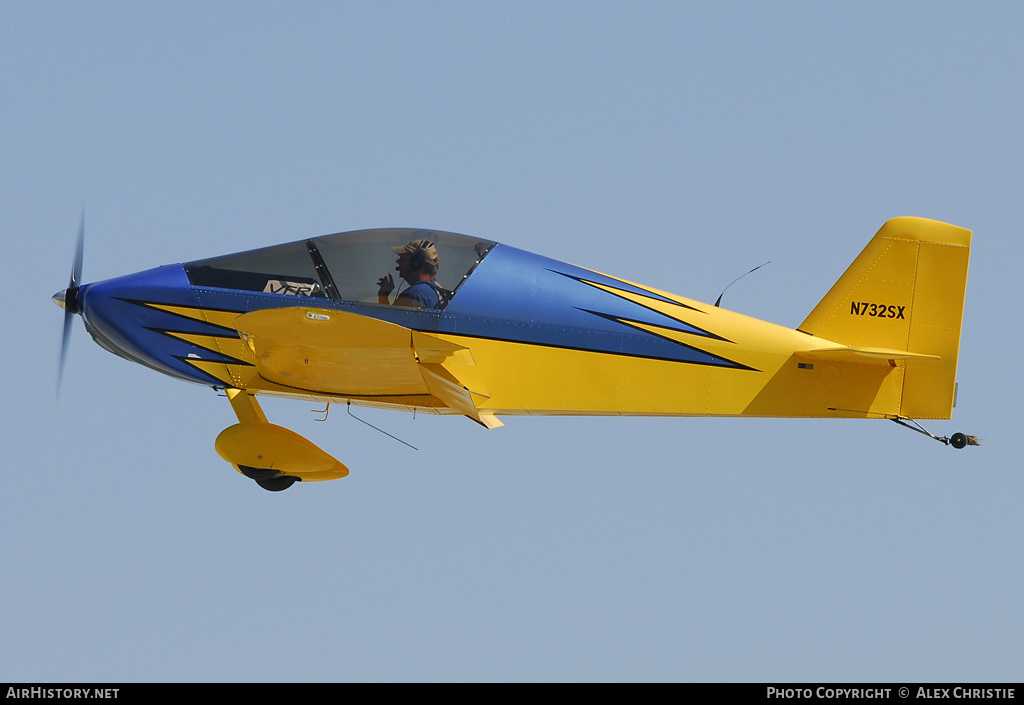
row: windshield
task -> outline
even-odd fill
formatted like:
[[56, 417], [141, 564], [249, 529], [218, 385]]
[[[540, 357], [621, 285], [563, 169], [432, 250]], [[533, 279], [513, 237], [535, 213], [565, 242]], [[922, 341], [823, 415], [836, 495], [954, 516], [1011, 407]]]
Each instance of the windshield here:
[[[365, 230], [334, 234], [297, 242], [186, 263], [185, 269], [192, 286], [243, 290], [278, 295], [323, 298], [373, 304], [401, 303], [403, 291], [411, 289], [410, 282], [401, 280], [401, 271], [396, 272], [396, 260], [403, 256], [412, 259], [417, 269], [422, 269], [422, 260], [426, 259], [431, 281], [430, 286], [437, 292], [437, 302], [432, 308], [443, 309], [479, 263], [496, 243], [452, 233], [404, 228]], [[390, 274], [395, 284], [394, 290], [382, 295], [380, 281]]]

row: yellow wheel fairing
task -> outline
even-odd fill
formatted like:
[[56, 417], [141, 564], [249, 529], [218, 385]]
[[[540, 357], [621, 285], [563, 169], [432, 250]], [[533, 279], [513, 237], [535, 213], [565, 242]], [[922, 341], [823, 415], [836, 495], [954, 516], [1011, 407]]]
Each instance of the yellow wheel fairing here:
[[322, 481], [342, 478], [349, 474], [348, 468], [302, 436], [286, 428], [265, 422], [246, 421], [236, 424], [224, 430], [216, 439], [215, 448], [219, 455], [241, 472], [240, 466], [271, 470], [307, 481]]

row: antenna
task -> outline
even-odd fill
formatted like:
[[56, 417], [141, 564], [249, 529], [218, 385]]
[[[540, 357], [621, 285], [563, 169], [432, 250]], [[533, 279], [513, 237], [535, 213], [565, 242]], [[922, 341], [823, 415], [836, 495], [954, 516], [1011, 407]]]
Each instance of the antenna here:
[[351, 411], [351, 401], [348, 401], [347, 406], [348, 415], [358, 421], [403, 444], [414, 450], [419, 450], [416, 447], [393, 435], [354, 415]]
[[755, 267], [739, 277], [732, 281], [722, 292], [719, 296], [714, 305], [716, 307], [720, 307], [720, 304], [725, 292], [734, 284], [741, 279], [766, 265], [771, 263], [771, 260], [764, 263]]

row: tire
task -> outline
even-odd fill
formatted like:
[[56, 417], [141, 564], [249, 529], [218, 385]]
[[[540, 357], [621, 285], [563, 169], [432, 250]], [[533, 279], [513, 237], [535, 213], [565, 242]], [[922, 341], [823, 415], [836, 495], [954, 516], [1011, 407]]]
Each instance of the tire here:
[[281, 475], [282, 476], [264, 479], [255, 479], [256, 483], [265, 490], [274, 492], [286, 490], [292, 486], [295, 482], [299, 481], [299, 478], [293, 476]]
[[954, 433], [950, 439], [950, 443], [954, 448], [959, 449], [963, 449], [968, 443], [966, 435], [962, 433]]

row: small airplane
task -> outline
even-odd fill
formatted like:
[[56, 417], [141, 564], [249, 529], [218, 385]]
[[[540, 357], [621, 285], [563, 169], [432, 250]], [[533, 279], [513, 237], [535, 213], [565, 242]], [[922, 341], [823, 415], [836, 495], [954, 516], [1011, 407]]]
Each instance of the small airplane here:
[[[265, 490], [280, 491], [299, 481], [331, 480], [349, 475], [346, 466], [302, 436], [267, 421], [257, 395], [310, 399], [327, 406], [340, 403], [467, 417], [489, 429], [503, 425], [499, 417], [519, 415], [603, 415], [887, 418], [956, 448], [979, 444], [973, 435], [934, 436], [916, 419], [949, 419], [955, 399], [957, 358], [972, 232], [930, 219], [903, 217], [888, 220], [798, 328], [791, 329], [480, 238], [446, 232], [397, 228], [352, 231], [153, 269], [96, 283], [80, 284], [85, 221], [80, 227], [69, 286], [52, 298], [65, 310], [58, 390], [73, 314], [80, 315], [95, 342], [110, 352], [182, 380], [209, 386], [227, 396], [239, 422], [219, 434], [214, 447], [221, 457]], [[377, 277], [397, 256], [398, 288], [391, 274]]]

